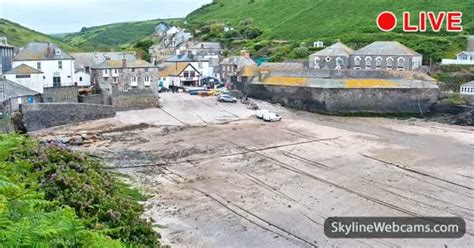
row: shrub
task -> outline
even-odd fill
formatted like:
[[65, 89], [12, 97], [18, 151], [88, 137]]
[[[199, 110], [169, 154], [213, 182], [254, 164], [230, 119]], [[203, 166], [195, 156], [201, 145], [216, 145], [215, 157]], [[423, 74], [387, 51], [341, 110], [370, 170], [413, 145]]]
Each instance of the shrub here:
[[466, 104], [467, 100], [461, 95], [456, 93], [450, 95], [446, 98], [441, 101], [442, 103], [452, 105], [462, 105]]
[[0, 229], [0, 233], [23, 233], [19, 235], [0, 235], [0, 242], [20, 242], [26, 246], [29, 242], [55, 247], [118, 247], [122, 244], [126, 246], [145, 247], [159, 247], [159, 235], [153, 231], [150, 223], [139, 218], [143, 210], [141, 205], [127, 197], [123, 197], [122, 185], [118, 184], [110, 174], [103, 170], [101, 163], [85, 155], [77, 153], [51, 145], [40, 144], [21, 135], [1, 135], [0, 140]]

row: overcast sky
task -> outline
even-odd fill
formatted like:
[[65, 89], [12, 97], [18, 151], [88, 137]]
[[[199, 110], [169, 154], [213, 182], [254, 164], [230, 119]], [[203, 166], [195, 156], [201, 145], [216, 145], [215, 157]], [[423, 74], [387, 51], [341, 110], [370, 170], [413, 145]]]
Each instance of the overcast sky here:
[[54, 33], [77, 32], [83, 27], [96, 26], [110, 23], [130, 21], [146, 20], [162, 18], [183, 17], [192, 11], [207, 3], [211, 3], [211, 0], [0, 0], [0, 17], [16, 22], [22, 25], [40, 32], [50, 34]]

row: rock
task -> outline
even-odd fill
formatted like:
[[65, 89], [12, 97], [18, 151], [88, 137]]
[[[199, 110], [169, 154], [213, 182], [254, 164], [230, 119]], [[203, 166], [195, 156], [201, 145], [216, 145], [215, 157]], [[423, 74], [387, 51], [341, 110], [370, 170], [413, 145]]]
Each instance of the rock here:
[[84, 138], [83, 140], [82, 136], [75, 136], [69, 139], [71, 140], [67, 143], [70, 145], [76, 146], [80, 146], [84, 144]]
[[474, 114], [474, 109], [470, 109], [462, 112], [454, 117], [455, 121], [456, 124], [461, 125], [474, 126], [474, 118], [473, 120]]
[[23, 114], [20, 112], [14, 112], [11, 116], [11, 121], [14, 128], [15, 132], [22, 133], [22, 134], [27, 133], [27, 129], [24, 122], [23, 118]]
[[69, 144], [71, 140], [71, 138], [69, 137], [64, 137], [60, 139], [59, 138], [59, 142], [63, 143], [64, 144]]

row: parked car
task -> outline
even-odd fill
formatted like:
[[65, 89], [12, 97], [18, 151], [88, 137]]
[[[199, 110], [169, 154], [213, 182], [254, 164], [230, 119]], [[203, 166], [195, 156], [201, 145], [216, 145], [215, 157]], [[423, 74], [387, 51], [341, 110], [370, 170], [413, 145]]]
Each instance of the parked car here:
[[226, 102], [237, 103], [237, 98], [233, 97], [230, 96], [225, 94], [222, 94], [218, 96], [218, 101], [222, 102]]
[[282, 119], [281, 116], [275, 113], [271, 112], [268, 112], [263, 114], [263, 120], [269, 122], [276, 122], [281, 120]]
[[260, 119], [263, 119], [264, 114], [269, 113], [269, 110], [263, 109], [259, 109], [261, 110], [256, 111], [256, 117]]

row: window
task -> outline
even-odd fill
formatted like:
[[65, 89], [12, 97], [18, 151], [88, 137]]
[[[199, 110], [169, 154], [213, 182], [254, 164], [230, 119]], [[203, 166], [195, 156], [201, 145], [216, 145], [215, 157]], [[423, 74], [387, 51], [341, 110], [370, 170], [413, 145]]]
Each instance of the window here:
[[40, 70], [41, 70], [41, 62], [37, 62], [37, 69]]
[[135, 77], [131, 77], [131, 86], [134, 87], [138, 86], [137, 77], [133, 76]]
[[53, 87], [60, 87], [61, 85], [61, 77], [57, 76], [54, 76], [53, 79]]
[[370, 57], [366, 57], [365, 60], [365, 65], [366, 69], [370, 69], [372, 66], [372, 58]]
[[116, 77], [114, 77], [113, 80], [114, 83], [117, 83], [118, 81]]
[[109, 70], [108, 69], [104, 69], [103, 71], [103, 75], [106, 76], [108, 76], [109, 72]]
[[325, 58], [326, 62], [328, 62], [332, 59], [329, 57], [327, 57]]
[[316, 69], [320, 69], [320, 58], [319, 57], [315, 57], [314, 60], [314, 68]]
[[86, 73], [90, 73], [90, 67], [89, 66], [85, 66], [85, 71]]
[[189, 77], [189, 72], [187, 71], [186, 70], [183, 74], [184, 77], [187, 78]]
[[47, 79], [46, 78], [46, 76], [43, 76], [43, 80]]
[[22, 78], [29, 78], [32, 76], [30, 75], [16, 75], [16, 78], [19, 78], [17, 79]]
[[195, 77], [195, 71], [190, 71], [190, 77]]
[[337, 59], [336, 57], [336, 69], [341, 69], [343, 65], [343, 61], [342, 58], [338, 57]]
[[79, 81], [82, 82], [83, 81], [82, 77], [79, 77]]
[[393, 58], [391, 57], [389, 57], [386, 59], [387, 63], [387, 69], [392, 69], [393, 65]]
[[377, 57], [376, 60], [376, 69], [381, 69], [382, 65], [382, 60], [384, 60], [380, 57]]
[[134, 72], [135, 72], [135, 68], [132, 68], [131, 71]]
[[62, 63], [62, 61], [58, 61], [58, 69], [61, 70], [63, 68]]
[[143, 69], [146, 71], [144, 72], [148, 72], [148, 68]]
[[114, 73], [113, 71], [114, 74], [118, 74], [118, 69], [114, 69]]
[[360, 66], [361, 62], [361, 58], [358, 56], [357, 55], [354, 59], [354, 65], [358, 67]]
[[146, 86], [150, 86], [150, 77], [149, 76], [145, 76], [144, 85]]
[[403, 70], [405, 67], [405, 58], [401, 57], [400, 56], [397, 60], [398, 68], [399, 70]]

